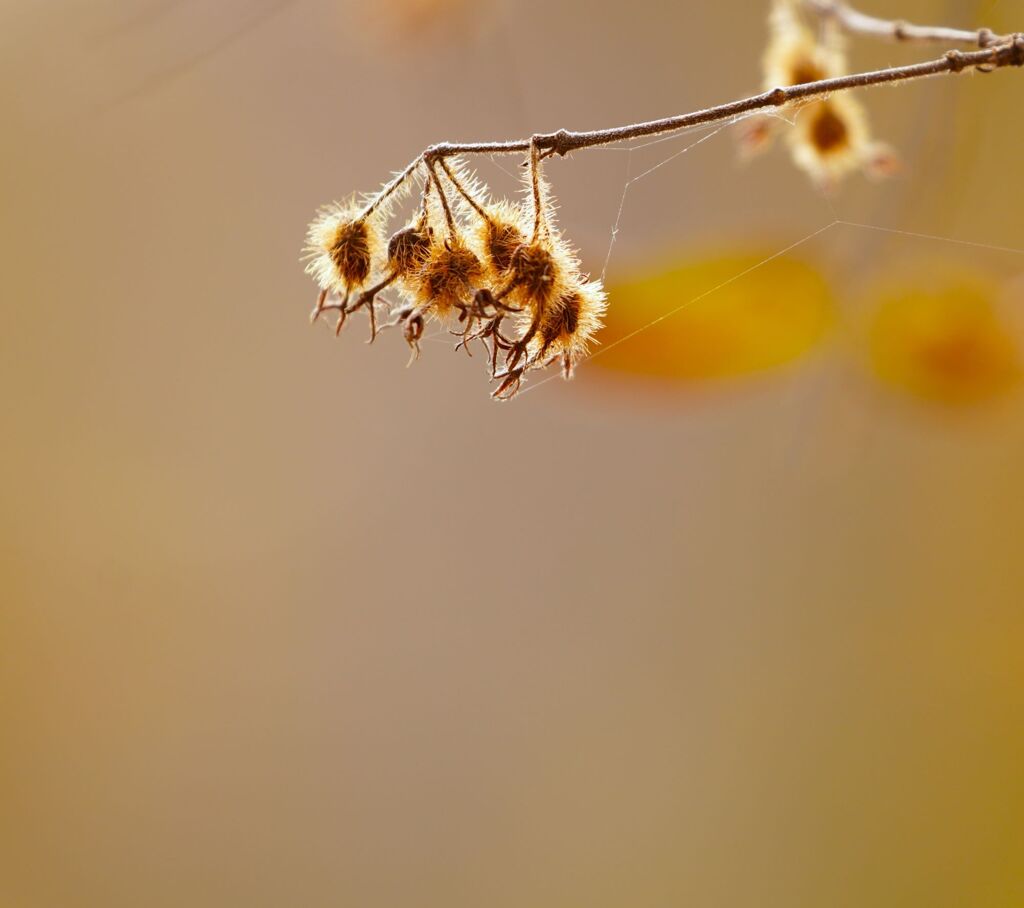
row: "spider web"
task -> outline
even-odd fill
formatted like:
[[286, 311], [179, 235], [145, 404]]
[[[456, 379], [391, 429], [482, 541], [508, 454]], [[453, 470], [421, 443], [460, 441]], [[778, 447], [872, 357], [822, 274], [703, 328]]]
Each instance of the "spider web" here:
[[[843, 232], [872, 232], [912, 240], [987, 251], [1016, 256], [1024, 256], [1024, 249], [981, 242], [962, 238], [919, 232], [843, 218], [835, 201], [827, 192], [819, 191], [815, 194], [828, 210], [828, 217], [798, 238], [713, 286], [654, 317], [606, 346], [601, 346], [579, 361], [578, 369], [676, 316], [688, 308], [703, 301], [775, 261], [822, 238]], [[729, 132], [740, 122], [751, 117], [772, 117], [792, 126], [804, 105], [795, 105], [791, 110], [752, 112], [720, 123], [698, 126], [653, 139], [626, 142], [590, 149], [586, 153], [605, 152], [618, 153], [626, 159], [623, 168], [623, 187], [617, 203], [600, 272], [600, 280], [604, 282], [616, 251], [631, 190], [639, 183], [708, 142]], [[518, 396], [533, 392], [562, 376], [553, 371], [522, 387]], [[441, 324], [422, 338], [423, 342], [449, 344], [448, 329]], [[488, 160], [515, 184], [522, 180], [500, 157], [488, 156]], [[653, 162], [641, 160], [639, 153], [667, 145], [674, 146]]]
[[[934, 244], [941, 244], [1014, 256], [1024, 256], [1024, 249], [951, 236], [920, 232], [842, 217], [832, 197], [827, 192], [817, 192], [829, 211], [831, 217], [802, 236], [708, 289], [663, 312], [606, 346], [599, 347], [578, 362], [577, 370], [648, 331], [780, 258], [825, 236], [846, 232], [869, 232]], [[610, 146], [608, 150], [624, 152], [626, 156], [624, 183], [612, 227], [609, 241], [600, 276], [604, 283], [615, 251], [631, 189], [640, 181], [660, 170], [699, 146], [718, 136], [743, 120], [753, 116], [773, 116], [792, 126], [804, 105], [797, 105], [787, 117], [783, 111], [756, 112], [710, 126], [700, 127], [638, 144], [628, 142], [621, 146]], [[689, 141], [651, 166], [645, 166], [637, 175], [634, 152], [667, 142], [677, 141], [681, 135], [691, 137], [694, 132], [704, 133], [698, 139]], [[518, 396], [533, 392], [561, 376], [557, 374], [550, 374], [522, 388]]]

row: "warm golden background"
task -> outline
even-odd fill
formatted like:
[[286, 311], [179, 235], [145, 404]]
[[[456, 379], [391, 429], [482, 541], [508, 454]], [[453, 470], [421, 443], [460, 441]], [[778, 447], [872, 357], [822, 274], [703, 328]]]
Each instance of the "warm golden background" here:
[[[902, 151], [904, 172], [886, 185], [854, 178], [831, 200], [817, 194], [781, 151], [741, 168], [728, 129], [631, 186], [607, 276], [617, 291], [606, 339], [621, 335], [836, 219], [980, 243], [976, 247], [840, 225], [582, 368], [575, 383], [551, 382], [507, 406], [489, 402], [482, 364], [432, 343], [412, 370], [397, 334], [366, 348], [361, 323], [335, 342], [328, 326], [307, 324], [315, 290], [297, 261], [306, 223], [318, 204], [377, 184], [431, 141], [616, 124], [724, 101], [758, 87], [764, 4], [594, 0], [449, 3], [240, 0], [0, 0], [0, 223], [5, 281], [0, 366], [4, 434], [0, 510], [0, 907], [5, 908], [276, 908], [292, 906], [859, 908], [1018, 908], [1024, 904], [1024, 401], [1017, 387], [1024, 265], [1023, 72], [948, 78], [867, 95], [876, 132]], [[598, 273], [624, 188], [626, 153], [595, 151], [550, 164], [565, 228]], [[965, 25], [1024, 28], [1022, 0], [864, 0], [870, 11]], [[919, 50], [856, 44], [853, 60], [863, 67], [914, 58]], [[689, 144], [686, 136], [634, 154], [634, 175]], [[508, 178], [485, 160], [480, 173], [508, 192]]]

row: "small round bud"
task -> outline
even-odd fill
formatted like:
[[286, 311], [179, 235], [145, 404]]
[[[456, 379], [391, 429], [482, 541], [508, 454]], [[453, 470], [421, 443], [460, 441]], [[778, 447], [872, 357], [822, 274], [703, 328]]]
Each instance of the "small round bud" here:
[[520, 245], [513, 254], [511, 264], [513, 279], [518, 295], [522, 297], [524, 302], [543, 308], [554, 294], [560, 276], [558, 265], [555, 258], [549, 250], [539, 243]]
[[489, 222], [487, 226], [486, 249], [489, 263], [494, 271], [499, 275], [503, 275], [511, 268], [516, 250], [525, 243], [525, 238], [519, 228], [515, 224], [498, 222]]
[[414, 225], [397, 232], [391, 238], [388, 245], [388, 263], [397, 275], [408, 275], [418, 270], [429, 257], [431, 240], [426, 230]]
[[522, 209], [503, 200], [492, 204], [481, 210], [481, 216], [475, 229], [475, 242], [480, 251], [492, 281], [495, 285], [506, 284], [515, 250], [527, 241], [523, 226], [524, 216]]
[[464, 308], [472, 302], [478, 289], [485, 279], [485, 268], [479, 259], [460, 239], [456, 238], [432, 246], [429, 256], [416, 276], [415, 291], [421, 305], [428, 306], [442, 316], [446, 315], [454, 308]]

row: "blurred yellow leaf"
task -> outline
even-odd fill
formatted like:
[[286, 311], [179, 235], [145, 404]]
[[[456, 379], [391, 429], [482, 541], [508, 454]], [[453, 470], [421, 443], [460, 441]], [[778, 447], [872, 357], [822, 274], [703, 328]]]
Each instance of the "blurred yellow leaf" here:
[[[778, 257], [765, 262], [765, 253], [736, 253], [681, 263], [625, 281], [612, 281], [609, 291], [608, 327], [602, 334], [594, 365], [641, 374], [681, 380], [703, 380], [754, 373], [791, 363], [819, 343], [835, 317], [835, 303], [826, 279], [808, 264], [792, 257]], [[649, 324], [681, 306], [685, 307], [660, 322]]]
[[1021, 373], [1020, 353], [1014, 329], [998, 310], [991, 290], [956, 283], [942, 290], [911, 289], [884, 298], [876, 314], [870, 332], [870, 348], [875, 372], [885, 381], [918, 397], [947, 404], [969, 404], [997, 396], [1017, 384]]

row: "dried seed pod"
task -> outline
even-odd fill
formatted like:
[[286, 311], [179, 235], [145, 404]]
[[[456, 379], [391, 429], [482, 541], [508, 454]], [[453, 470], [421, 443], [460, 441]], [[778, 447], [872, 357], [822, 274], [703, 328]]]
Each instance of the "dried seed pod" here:
[[496, 285], [501, 285], [508, 277], [516, 250], [527, 242], [521, 210], [506, 201], [501, 201], [485, 209], [486, 218], [480, 218], [476, 233], [477, 241], [492, 281]]
[[430, 256], [431, 238], [429, 230], [419, 223], [414, 223], [397, 232], [390, 238], [388, 246], [388, 267], [398, 277], [407, 279], [418, 272]]
[[[897, 168], [896, 157], [889, 148], [872, 141], [864, 106], [849, 94], [836, 94], [798, 108], [796, 122], [787, 135], [794, 164], [807, 172], [821, 188], [828, 190], [853, 171], [862, 170], [872, 176], [886, 176]], [[801, 7], [793, 0], [776, 0], [770, 20], [771, 38], [764, 59], [764, 89], [792, 86], [843, 76], [847, 70], [843, 37], [835, 22], [827, 21], [816, 31], [811, 29], [801, 15]], [[748, 157], [766, 148], [778, 126], [767, 117], [757, 117], [740, 133], [741, 153]]]
[[[841, 35], [836, 28], [828, 26], [815, 32], [804, 21], [791, 0], [776, 0], [769, 22], [771, 35], [763, 60], [763, 88], [766, 92], [779, 87], [789, 87], [841, 76], [846, 70], [845, 52]], [[766, 151], [771, 145], [782, 124], [780, 119], [771, 115], [759, 114], [744, 121], [737, 132], [741, 159], [748, 160]]]
[[526, 242], [526, 218], [522, 208], [506, 201], [490, 202], [487, 187], [460, 161], [446, 161], [442, 159], [437, 166], [457, 193], [456, 200], [463, 215], [473, 223], [472, 240], [488, 270], [492, 282], [497, 285], [504, 283], [510, 269], [516, 250]]
[[454, 310], [464, 311], [471, 305], [477, 290], [485, 283], [486, 270], [477, 255], [458, 236], [439, 242], [435, 239], [431, 245], [428, 256], [422, 266], [411, 279], [413, 295], [420, 306], [441, 317], [448, 317]]
[[505, 298], [514, 307], [533, 319], [539, 318], [548, 305], [555, 300], [573, 284], [579, 269], [579, 263], [573, 250], [553, 228], [540, 232], [534, 241], [522, 244], [515, 249], [507, 274], [507, 283], [495, 297], [500, 300]]
[[591, 282], [576, 274], [568, 287], [545, 308], [531, 331], [517, 344], [512, 344], [504, 371], [492, 373], [492, 377], [500, 383], [491, 396], [499, 400], [510, 400], [519, 393], [528, 372], [543, 368], [557, 361], [561, 363], [563, 378], [570, 379], [576, 364], [585, 357], [596, 333], [603, 327], [603, 318], [607, 304], [606, 295], [600, 282]]
[[816, 183], [826, 189], [832, 188], [844, 177], [853, 171], [873, 168], [876, 161], [894, 156], [882, 146], [872, 141], [864, 108], [858, 100], [848, 95], [835, 95], [825, 100], [814, 102], [801, 111], [788, 137], [794, 162], [809, 174]]
[[306, 271], [313, 276], [324, 290], [346, 295], [365, 286], [370, 279], [383, 245], [378, 217], [361, 215], [354, 205], [332, 205], [322, 211], [309, 226], [305, 251], [308, 260]]
[[603, 326], [603, 317], [607, 307], [607, 297], [600, 282], [581, 280], [565, 291], [543, 316], [530, 350], [530, 362], [537, 367], [546, 365], [556, 358], [562, 358], [564, 377], [569, 378], [576, 363], [586, 355], [595, 335]]
[[763, 61], [765, 91], [782, 86], [793, 86], [840, 76], [846, 72], [845, 50], [841, 32], [830, 23], [815, 31], [808, 27], [791, 0], [776, 0], [770, 19], [771, 36]]
[[556, 294], [562, 282], [558, 264], [552, 252], [542, 243], [520, 245], [513, 254], [510, 269], [515, 292], [527, 305], [542, 309]]

